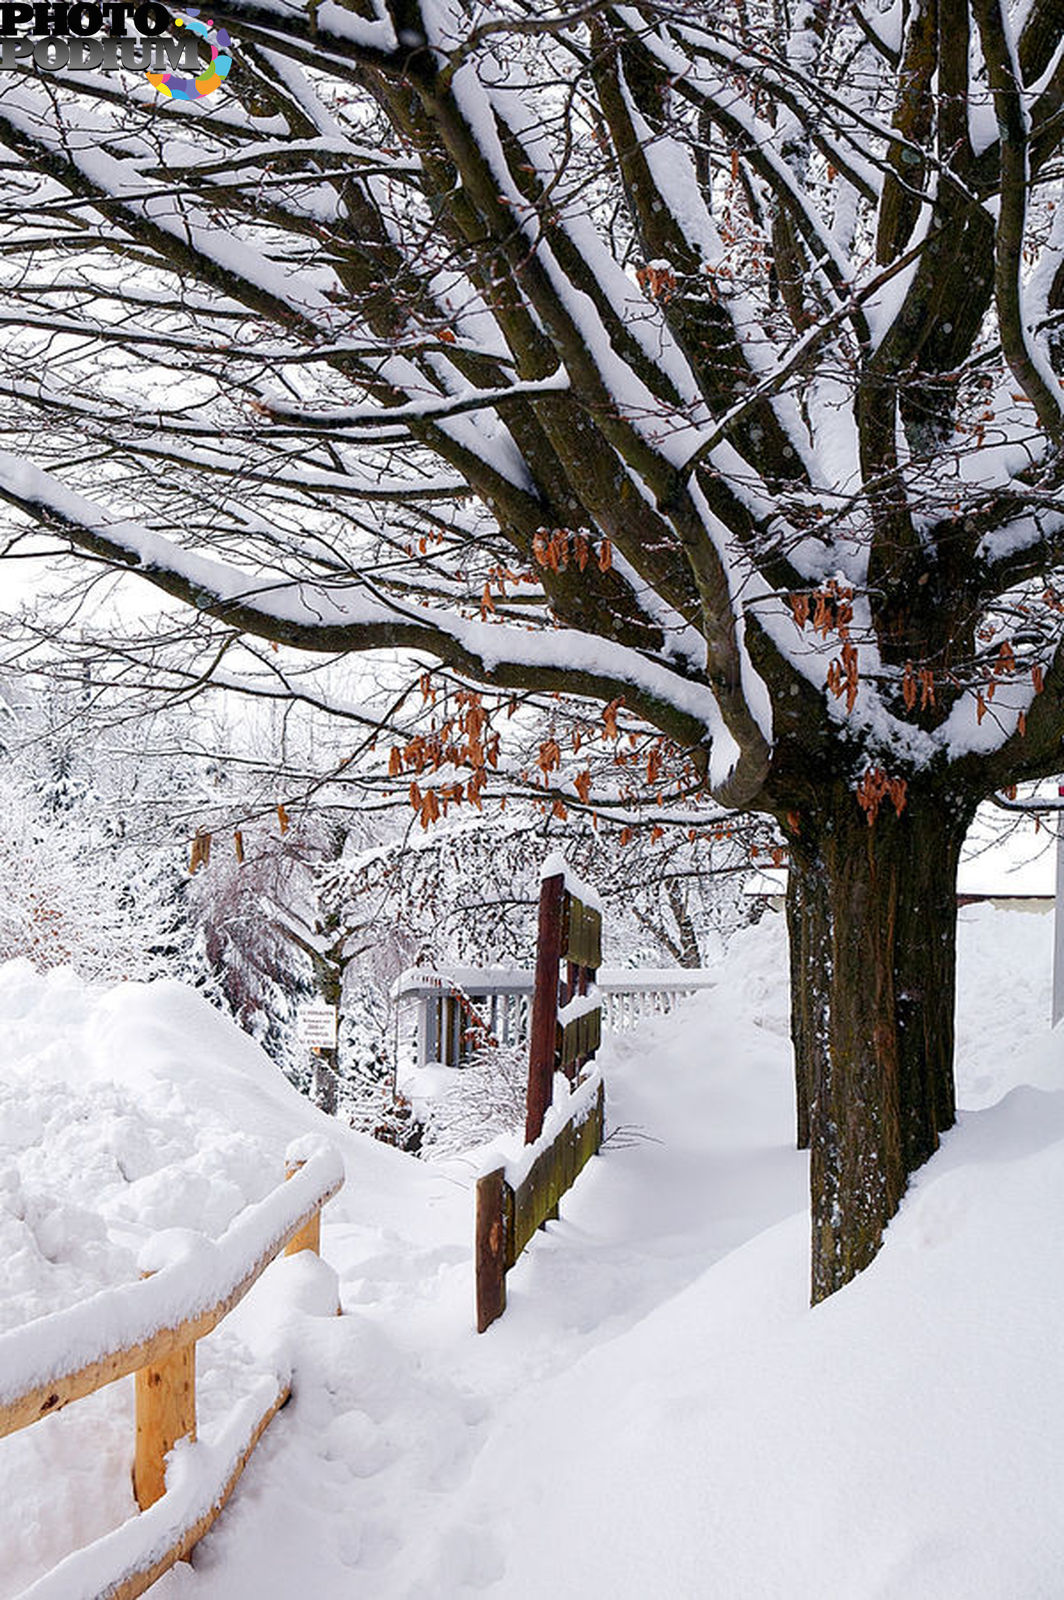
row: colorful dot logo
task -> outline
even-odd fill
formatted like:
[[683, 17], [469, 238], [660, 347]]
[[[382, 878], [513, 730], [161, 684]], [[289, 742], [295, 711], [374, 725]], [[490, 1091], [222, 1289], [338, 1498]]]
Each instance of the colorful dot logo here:
[[148, 80], [161, 94], [176, 100], [196, 100], [210, 94], [223, 83], [232, 65], [231, 42], [227, 31], [221, 27], [216, 27], [212, 19], [201, 21], [199, 8], [190, 7], [172, 17], [176, 26], [186, 28], [207, 41], [211, 50], [211, 64], [194, 79], [178, 77], [173, 73], [146, 73]]

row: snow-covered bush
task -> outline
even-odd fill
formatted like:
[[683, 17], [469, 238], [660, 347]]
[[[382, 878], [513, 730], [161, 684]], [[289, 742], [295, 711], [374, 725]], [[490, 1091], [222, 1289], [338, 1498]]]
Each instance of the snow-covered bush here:
[[524, 1129], [529, 1054], [526, 1046], [498, 1045], [479, 1049], [464, 1067], [431, 1071], [433, 1091], [416, 1100], [416, 1110], [424, 1125], [423, 1148], [427, 1156], [459, 1154], [484, 1143], [499, 1135]]

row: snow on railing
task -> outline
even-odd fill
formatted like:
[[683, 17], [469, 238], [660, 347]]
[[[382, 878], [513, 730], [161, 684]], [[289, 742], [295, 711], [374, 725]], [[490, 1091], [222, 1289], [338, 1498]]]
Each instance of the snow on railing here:
[[286, 1181], [259, 1203], [247, 1207], [217, 1241], [180, 1229], [157, 1235], [141, 1251], [142, 1280], [106, 1289], [77, 1304], [0, 1335], [0, 1437], [19, 1430], [125, 1375], [136, 1374], [136, 1434], [133, 1486], [141, 1514], [74, 1555], [23, 1593], [24, 1600], [133, 1600], [178, 1560], [184, 1559], [217, 1517], [262, 1432], [289, 1395], [286, 1379], [266, 1377], [257, 1396], [237, 1408], [223, 1435], [208, 1448], [197, 1445], [198, 1471], [166, 1474], [166, 1457], [180, 1439], [195, 1440], [195, 1345], [233, 1309], [280, 1251], [320, 1250], [320, 1209], [344, 1184], [340, 1154], [313, 1138], [295, 1141], [286, 1154]]

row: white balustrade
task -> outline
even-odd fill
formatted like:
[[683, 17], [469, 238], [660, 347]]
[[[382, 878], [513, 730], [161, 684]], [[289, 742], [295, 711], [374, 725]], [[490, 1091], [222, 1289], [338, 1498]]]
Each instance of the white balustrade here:
[[[406, 971], [395, 984], [392, 995], [401, 1017], [416, 1007], [416, 1024], [397, 1026], [396, 1039], [402, 1043], [404, 1057], [419, 1066], [438, 1059], [460, 1066], [470, 1051], [462, 1036], [477, 1019], [497, 1045], [512, 1047], [527, 1044], [534, 974], [522, 969], [453, 967], [439, 972], [422, 968]], [[716, 976], [705, 969], [662, 968], [624, 969], [601, 968], [595, 980], [601, 997], [604, 1028], [624, 1032], [650, 1016], [668, 1014], [688, 996], [715, 986]]]

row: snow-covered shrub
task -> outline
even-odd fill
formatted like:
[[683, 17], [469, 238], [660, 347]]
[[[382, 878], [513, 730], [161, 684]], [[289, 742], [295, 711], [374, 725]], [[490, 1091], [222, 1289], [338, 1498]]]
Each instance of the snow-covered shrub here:
[[418, 1101], [417, 1108], [424, 1121], [423, 1149], [426, 1156], [458, 1154], [485, 1143], [498, 1135], [524, 1128], [528, 1061], [527, 1046], [498, 1046], [478, 1050], [462, 1068], [444, 1069], [434, 1076], [434, 1086], [438, 1091]]

